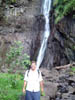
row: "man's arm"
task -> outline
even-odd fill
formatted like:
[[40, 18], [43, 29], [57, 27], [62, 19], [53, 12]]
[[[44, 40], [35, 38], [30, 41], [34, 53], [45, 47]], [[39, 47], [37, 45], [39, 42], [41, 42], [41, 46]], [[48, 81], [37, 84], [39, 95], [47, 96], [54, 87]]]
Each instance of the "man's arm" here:
[[26, 71], [24, 77], [24, 84], [23, 89], [23, 93], [25, 93], [25, 91], [27, 83], [27, 78], [28, 80], [27, 73], [29, 71]]
[[26, 85], [26, 81], [24, 80], [23, 92], [24, 93], [25, 93]]

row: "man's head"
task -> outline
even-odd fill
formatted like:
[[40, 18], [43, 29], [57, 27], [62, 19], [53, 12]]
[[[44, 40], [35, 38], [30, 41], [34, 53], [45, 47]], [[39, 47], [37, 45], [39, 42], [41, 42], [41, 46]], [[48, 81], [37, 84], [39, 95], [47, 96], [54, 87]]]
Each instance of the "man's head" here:
[[34, 70], [36, 69], [36, 62], [34, 61], [32, 61], [31, 65], [31, 69]]

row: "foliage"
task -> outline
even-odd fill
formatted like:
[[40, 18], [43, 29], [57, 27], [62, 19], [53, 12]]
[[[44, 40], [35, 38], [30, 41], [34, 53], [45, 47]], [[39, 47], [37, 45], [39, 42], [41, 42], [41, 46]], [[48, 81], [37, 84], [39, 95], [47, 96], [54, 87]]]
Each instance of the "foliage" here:
[[[18, 1], [14, 0], [0, 0], [0, 5], [2, 6], [4, 4], [7, 5], [14, 4]], [[2, 4], [2, 5], [1, 5], [1, 4]]]
[[6, 4], [15, 4], [16, 2], [16, 0], [6, 0]]
[[17, 3], [17, 1], [15, 0], [0, 0], [0, 21], [5, 21], [5, 16], [4, 11], [8, 4], [9, 5], [13, 5]]
[[53, 0], [53, 6], [56, 6], [58, 4], [58, 0]]
[[75, 66], [70, 69], [74, 72], [75, 72]]
[[7, 54], [6, 52], [6, 64], [9, 65], [7, 66], [11, 68], [11, 71], [15, 68], [20, 66], [26, 68], [30, 65], [30, 58], [27, 54], [23, 53], [23, 50], [24, 48], [21, 41], [15, 41], [12, 46], [11, 45], [9, 50]]
[[19, 100], [20, 95], [22, 95], [23, 79], [22, 76], [17, 74], [12, 74], [4, 73], [0, 73], [0, 100]]
[[55, 8], [55, 20], [56, 18], [55, 23], [57, 23], [65, 16], [66, 16], [74, 11], [75, 7], [75, 0], [54, 0], [53, 5]]
[[75, 76], [75, 66], [71, 66], [70, 71], [70, 73], [69, 74], [73, 76], [74, 74]]
[[42, 93], [41, 91], [41, 96], [45, 96], [45, 92]]

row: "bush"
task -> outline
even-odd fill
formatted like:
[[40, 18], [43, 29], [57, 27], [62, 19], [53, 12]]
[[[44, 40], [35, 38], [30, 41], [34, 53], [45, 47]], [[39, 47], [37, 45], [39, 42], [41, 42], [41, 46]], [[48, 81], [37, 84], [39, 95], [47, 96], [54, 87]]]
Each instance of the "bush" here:
[[6, 4], [15, 4], [16, 2], [16, 0], [6, 0]]
[[70, 69], [74, 72], [75, 72], [75, 66]]
[[55, 8], [55, 21], [56, 25], [64, 16], [66, 16], [74, 11], [75, 7], [75, 0], [55, 0], [53, 1], [53, 5]]
[[0, 74], [0, 100], [19, 100], [20, 95], [22, 95], [23, 79], [23, 77], [21, 75], [15, 74], [1, 73]]
[[19, 66], [26, 68], [30, 65], [31, 61], [30, 63], [30, 58], [27, 54], [23, 53], [23, 49], [24, 49], [21, 41], [15, 41], [11, 47], [10, 48], [8, 52], [7, 54], [6, 52], [6, 61], [5, 61], [8, 67], [9, 67], [12, 73], [12, 70], [16, 68], [17, 67], [21, 67]]

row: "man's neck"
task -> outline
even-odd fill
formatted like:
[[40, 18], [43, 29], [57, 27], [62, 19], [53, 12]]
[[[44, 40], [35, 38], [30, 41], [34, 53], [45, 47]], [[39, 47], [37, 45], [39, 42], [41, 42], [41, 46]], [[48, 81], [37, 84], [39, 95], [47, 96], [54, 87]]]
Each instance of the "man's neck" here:
[[36, 71], [36, 69], [32, 70], [34, 69], [30, 69], [33, 71]]

